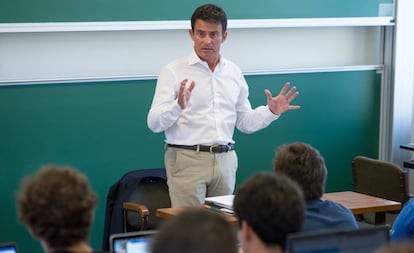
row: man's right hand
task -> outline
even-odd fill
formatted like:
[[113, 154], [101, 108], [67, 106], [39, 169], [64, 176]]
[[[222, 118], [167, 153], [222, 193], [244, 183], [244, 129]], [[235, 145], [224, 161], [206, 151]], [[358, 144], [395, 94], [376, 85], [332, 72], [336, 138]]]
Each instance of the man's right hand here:
[[192, 81], [189, 87], [187, 89], [186, 85], [188, 81], [188, 80], [186, 77], [181, 83], [178, 95], [178, 97], [177, 101], [181, 108], [181, 109], [185, 109], [187, 105], [191, 95], [191, 93], [195, 86], [195, 81]]

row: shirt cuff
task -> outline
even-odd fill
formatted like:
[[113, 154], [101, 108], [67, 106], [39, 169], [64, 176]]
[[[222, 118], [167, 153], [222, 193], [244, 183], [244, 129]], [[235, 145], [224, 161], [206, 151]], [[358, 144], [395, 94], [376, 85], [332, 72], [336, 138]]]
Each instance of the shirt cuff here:
[[265, 117], [272, 120], [273, 121], [279, 118], [280, 116], [280, 114], [273, 114], [268, 106], [266, 105], [267, 110], [266, 111], [265, 109], [266, 113]]

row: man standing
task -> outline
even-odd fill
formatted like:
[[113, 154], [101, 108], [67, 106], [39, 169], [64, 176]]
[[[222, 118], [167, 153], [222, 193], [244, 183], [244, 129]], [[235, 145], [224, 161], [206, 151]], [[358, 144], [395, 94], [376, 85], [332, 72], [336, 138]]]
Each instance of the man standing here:
[[197, 8], [191, 18], [191, 27], [189, 34], [194, 43], [194, 50], [188, 55], [173, 61], [164, 67], [159, 76], [152, 104], [148, 116], [148, 127], [155, 132], [165, 132], [167, 147], [165, 154], [165, 163], [172, 206], [191, 206], [203, 203], [206, 196], [212, 196], [232, 194], [234, 190], [237, 166], [237, 156], [234, 150], [233, 132], [236, 126], [241, 132], [250, 133], [263, 129], [286, 111], [299, 109], [299, 106], [290, 104], [298, 94], [295, 87], [289, 88], [290, 83], [286, 83], [279, 94], [273, 98], [270, 91], [266, 89], [267, 106], [259, 106], [253, 110], [248, 99], [248, 86], [241, 71], [237, 65], [221, 56], [220, 51], [221, 44], [227, 39], [227, 16], [223, 9], [213, 4], [207, 4]]

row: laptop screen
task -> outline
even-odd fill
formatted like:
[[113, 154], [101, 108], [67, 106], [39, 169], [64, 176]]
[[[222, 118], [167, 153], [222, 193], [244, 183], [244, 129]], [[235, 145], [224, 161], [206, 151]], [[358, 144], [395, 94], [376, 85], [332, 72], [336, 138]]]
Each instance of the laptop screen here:
[[388, 226], [376, 226], [374, 227], [364, 228], [353, 230], [340, 230], [310, 233], [300, 233], [289, 236], [287, 240], [287, 251], [290, 253], [362, 253], [371, 253], [381, 246], [389, 241], [390, 235], [390, 230]]
[[0, 244], [0, 253], [17, 253], [17, 248], [16, 244], [12, 243], [8, 243], [6, 244]]
[[153, 237], [157, 231], [153, 230], [149, 230], [147, 231], [132, 232], [126, 233], [112, 234], [110, 237], [110, 253], [150, 253], [150, 244]]

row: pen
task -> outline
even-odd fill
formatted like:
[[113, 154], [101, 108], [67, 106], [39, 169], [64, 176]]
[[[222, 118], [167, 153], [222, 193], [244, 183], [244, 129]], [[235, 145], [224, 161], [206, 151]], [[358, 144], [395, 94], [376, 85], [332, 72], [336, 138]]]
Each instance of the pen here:
[[220, 209], [206, 204], [203, 204], [202, 206], [207, 209], [215, 211], [220, 211]]

